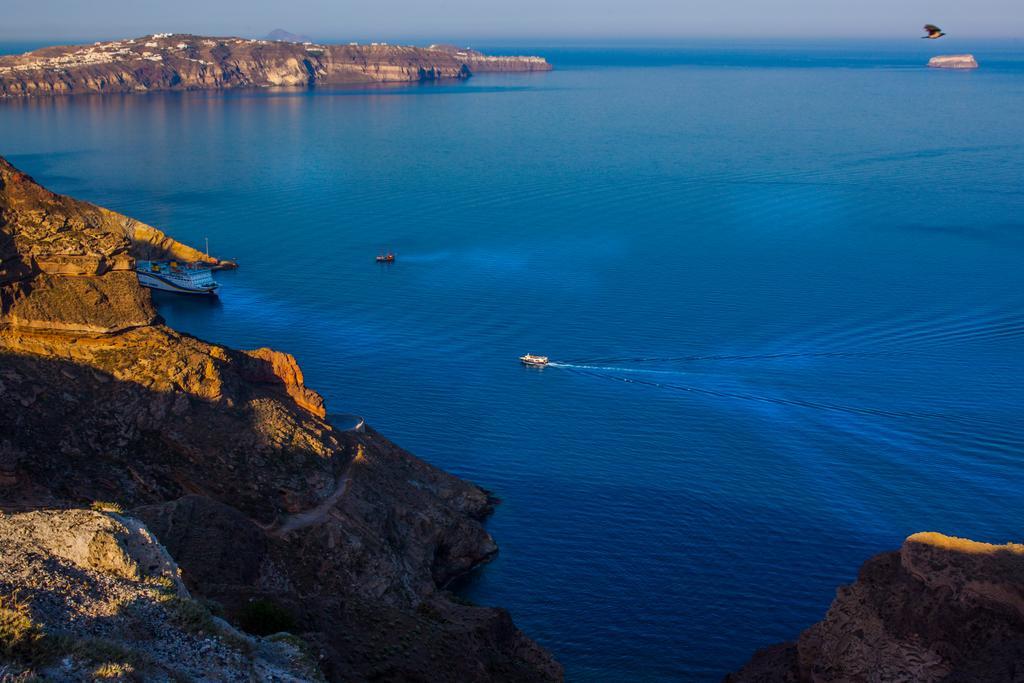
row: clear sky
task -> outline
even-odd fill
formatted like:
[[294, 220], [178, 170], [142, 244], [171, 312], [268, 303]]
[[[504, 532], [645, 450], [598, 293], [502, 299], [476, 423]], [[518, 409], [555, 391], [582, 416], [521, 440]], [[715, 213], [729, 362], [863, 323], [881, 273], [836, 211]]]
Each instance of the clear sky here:
[[320, 40], [459, 40], [504, 38], [603, 39], [758, 37], [914, 37], [925, 22], [938, 24], [953, 37], [1024, 38], [1024, 0], [503, 0], [274, 0], [0, 0], [0, 41], [87, 40], [169, 32], [260, 37], [278, 26]]

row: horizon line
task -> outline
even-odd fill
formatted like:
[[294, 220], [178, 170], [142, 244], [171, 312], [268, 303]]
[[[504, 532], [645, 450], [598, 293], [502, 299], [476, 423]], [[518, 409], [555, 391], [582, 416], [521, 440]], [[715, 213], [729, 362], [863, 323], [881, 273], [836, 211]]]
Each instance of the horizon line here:
[[[557, 44], [619, 45], [641, 43], [668, 43], [690, 41], [737, 41], [753, 43], [765, 43], [779, 41], [796, 42], [869, 41], [876, 40], [910, 42], [920, 37], [915, 34], [883, 34], [870, 36], [850, 34], [817, 34], [813, 36], [784, 34], [775, 35], [729, 34], [683, 34], [667, 35], [663, 34], [609, 35], [524, 35], [520, 34], [463, 36], [458, 38], [409, 34], [398, 36], [394, 35], [337, 37], [309, 36], [314, 43], [331, 44], [386, 42], [411, 45], [422, 42], [463, 44], [508, 41], [515, 43], [536, 43], [551, 42]], [[77, 45], [137, 38], [158, 34], [161, 30], [143, 33], [93, 35], [84, 37], [63, 36], [26, 38], [23, 33], [17, 37], [6, 37], [0, 34], [0, 44], [39, 44], [45, 46]], [[979, 40], [1024, 43], [1024, 37], [1016, 35], [976, 34], [963, 34], [954, 36], [946, 36], [945, 42], [959, 42], [963, 40]], [[269, 30], [263, 35], [239, 33], [199, 33], [188, 31], [171, 31], [172, 35], [191, 35], [207, 37], [265, 40]], [[302, 32], [294, 32], [298, 35], [309, 35]]]

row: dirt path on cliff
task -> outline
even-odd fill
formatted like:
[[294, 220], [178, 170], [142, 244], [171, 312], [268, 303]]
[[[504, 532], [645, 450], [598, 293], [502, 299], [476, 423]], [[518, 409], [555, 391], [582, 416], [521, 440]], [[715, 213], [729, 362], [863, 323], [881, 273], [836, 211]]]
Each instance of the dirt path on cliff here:
[[351, 477], [349, 471], [353, 463], [360, 459], [364, 458], [363, 446], [360, 444], [354, 457], [347, 465], [333, 492], [316, 506], [306, 511], [289, 515], [278, 525], [267, 530], [273, 535], [283, 537], [293, 531], [318, 524], [323, 521], [339, 501], [343, 498], [351, 483]]

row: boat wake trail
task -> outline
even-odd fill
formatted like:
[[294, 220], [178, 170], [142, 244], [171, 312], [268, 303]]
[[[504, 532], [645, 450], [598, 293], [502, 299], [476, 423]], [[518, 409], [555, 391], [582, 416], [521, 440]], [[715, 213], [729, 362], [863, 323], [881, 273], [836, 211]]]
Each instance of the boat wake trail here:
[[[646, 363], [650, 362], [663, 363], [671, 362], [779, 360], [809, 358], [853, 358], [895, 356], [901, 355], [901, 351], [851, 351], [817, 352], [795, 352], [760, 354], [711, 354], [668, 357], [622, 357], [589, 359], [580, 362], [576, 367], [587, 367], [595, 369], [605, 369], [623, 371], [641, 371], [633, 368], [603, 367], [596, 364], [606, 363]], [[567, 363], [562, 366], [574, 366], [575, 364]]]
[[895, 325], [890, 321], [879, 323], [877, 327], [857, 326], [799, 344], [817, 350], [748, 354], [700, 354], [648, 357], [600, 357], [575, 360], [575, 364], [593, 366], [597, 369], [613, 369], [601, 367], [633, 363], [776, 361], [808, 359], [842, 359], [900, 357], [941, 349], [956, 345], [1010, 340], [1024, 336], [1024, 314], [1014, 312], [962, 315], [944, 319], [928, 318]]
[[548, 366], [573, 370], [600, 372], [636, 373], [647, 374], [670, 375], [684, 375], [689, 373], [682, 370], [664, 370], [645, 368], [635, 368], [615, 366], [606, 366], [553, 361], [548, 363]]
[[982, 312], [959, 312], [939, 317], [930, 316], [899, 322], [891, 320], [879, 320], [860, 325], [852, 324], [815, 340], [819, 345], [869, 345], [875, 347], [895, 347], [911, 350], [918, 350], [981, 342], [1012, 339], [1024, 336], [1024, 315], [1018, 312], [986, 311]]
[[[710, 353], [673, 356], [593, 357], [549, 364], [571, 372], [612, 381], [719, 398], [896, 419], [932, 420], [984, 428], [988, 434], [1002, 433], [1006, 425], [997, 419], [975, 414], [951, 414], [923, 411], [876, 408], [777, 395], [745, 392], [741, 390], [707, 387], [705, 373], [697, 370], [699, 363], [778, 363], [785, 367], [788, 360], [794, 364], [815, 359], [903, 359], [940, 354], [943, 359], [949, 355], [950, 348], [981, 343], [997, 343], [1024, 337], [1024, 315], [1018, 312], [986, 311], [938, 318], [929, 316], [895, 325], [890, 320], [846, 330], [790, 345], [802, 350], [768, 353]], [[665, 369], [664, 364], [679, 364], [675, 369]]]
[[859, 415], [901, 419], [922, 419], [969, 424], [979, 424], [996, 423], [980, 418], [946, 414], [912, 411], [898, 411], [840, 404], [828, 402], [760, 395], [673, 383], [661, 382], [632, 377], [624, 377], [574, 366], [560, 365], [569, 371], [587, 376], [614, 381], [713, 397], [837, 412]]

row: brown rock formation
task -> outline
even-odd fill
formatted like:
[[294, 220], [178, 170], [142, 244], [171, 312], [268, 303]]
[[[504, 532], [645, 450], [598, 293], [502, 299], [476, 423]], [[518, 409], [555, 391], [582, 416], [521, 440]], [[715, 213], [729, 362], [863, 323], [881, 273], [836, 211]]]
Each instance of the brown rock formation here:
[[304, 386], [302, 373], [295, 359], [292, 355], [265, 348], [261, 348], [246, 353], [257, 362], [241, 364], [240, 369], [242, 374], [249, 382], [281, 385], [298, 406], [322, 419], [327, 417], [322, 396]]
[[49, 47], [21, 55], [0, 57], [0, 97], [8, 97], [103, 92], [117, 92], [366, 83], [383, 82], [412, 82], [450, 78], [459, 79], [480, 72], [520, 71], [547, 71], [552, 67], [541, 57], [487, 56], [474, 51], [443, 48], [436, 49], [386, 45], [328, 45], [233, 38], [215, 38], [181, 34], [158, 34], [135, 39], [76, 46]]
[[882, 553], [864, 564], [854, 584], [840, 588], [824, 620], [803, 632], [797, 642], [774, 646], [758, 652], [742, 670], [726, 678], [734, 683], [780, 681], [1024, 681], [1024, 544], [990, 545], [928, 532], [910, 536], [898, 552]]
[[[153, 229], [103, 209], [48, 193], [0, 159], [0, 244], [5, 276], [0, 282], [0, 508], [80, 507], [97, 500], [115, 501], [144, 520], [179, 561], [187, 587], [222, 604], [229, 619], [242, 618], [252, 599], [268, 600], [293, 617], [293, 630], [317, 646], [332, 680], [554, 680], [562, 674], [550, 656], [516, 629], [504, 611], [454, 603], [442, 588], [449, 580], [492, 558], [497, 548], [479, 522], [493, 507], [486, 492], [421, 462], [371, 430], [361, 434], [336, 432], [325, 419], [324, 399], [306, 387], [294, 357], [267, 349], [243, 352], [198, 340], [159, 324], [148, 294], [127, 270], [137, 249], [184, 249]], [[80, 268], [42, 269], [57, 257], [74, 256]]]
[[0, 157], [0, 328], [87, 334], [108, 334], [154, 323], [157, 315], [132, 271], [135, 257], [217, 261], [164, 235], [160, 230], [99, 207], [49, 192]]
[[204, 606], [192, 599], [178, 577], [178, 567], [145, 526], [130, 517], [82, 510], [40, 511], [11, 515], [0, 514], [0, 660], [0, 675], [6, 680], [92, 681], [102, 679], [161, 681], [198, 680], [238, 681], [271, 680], [293, 683], [320, 680], [317, 664], [287, 639], [250, 638], [212, 616]]

